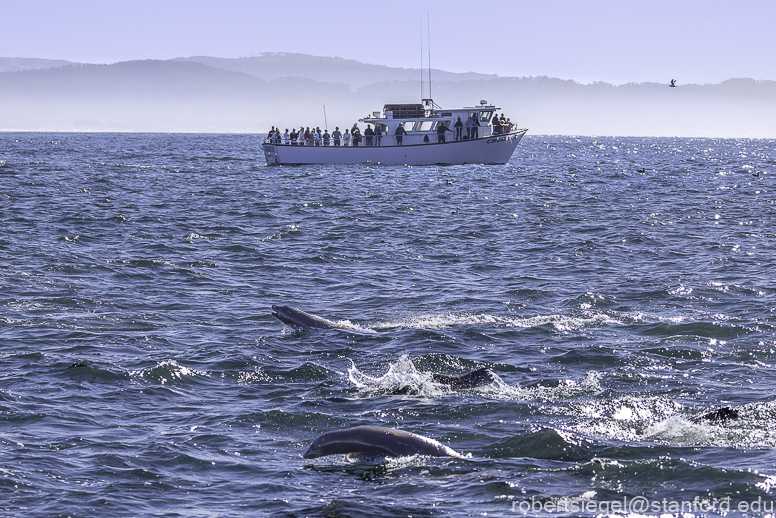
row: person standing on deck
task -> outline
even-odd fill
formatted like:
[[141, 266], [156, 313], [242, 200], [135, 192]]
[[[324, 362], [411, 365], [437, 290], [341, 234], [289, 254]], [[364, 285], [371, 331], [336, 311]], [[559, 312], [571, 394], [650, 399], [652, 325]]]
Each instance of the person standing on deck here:
[[381, 145], [382, 133], [381, 125], [377, 123], [374, 131], [376, 138], [376, 145], [379, 146]]
[[335, 148], [340, 146], [340, 141], [342, 137], [342, 135], [337, 126], [332, 134], [332, 136], [334, 143]]
[[465, 124], [466, 131], [467, 135], [467, 139], [472, 139], [472, 129], [474, 128], [475, 124], [473, 118], [474, 117], [470, 115]]
[[492, 129], [493, 135], [496, 135], [501, 134], [502, 130], [502, 126], [500, 121], [498, 117], [496, 115], [493, 119], [492, 123], [493, 131]]
[[365, 129], [364, 133], [366, 144], [366, 146], [372, 146], [373, 142], [374, 130], [371, 129], [371, 125], [368, 124], [366, 129]]
[[394, 133], [396, 140], [397, 145], [402, 146], [403, 136], [407, 134], [407, 133], [402, 124], [399, 124], [396, 129]]
[[436, 130], [438, 138], [438, 143], [444, 143], [446, 142], [445, 133], [447, 131], [451, 132], [453, 131], [449, 129], [445, 123], [440, 121], [437, 126], [437, 130]]
[[350, 134], [348, 129], [346, 129], [343, 138], [343, 145], [345, 146], [349, 146], [351, 141], [351, 134]]
[[455, 141], [459, 141], [462, 140], [462, 136], [463, 124], [460, 117], [458, 117], [458, 118], [454, 125], [455, 129]]

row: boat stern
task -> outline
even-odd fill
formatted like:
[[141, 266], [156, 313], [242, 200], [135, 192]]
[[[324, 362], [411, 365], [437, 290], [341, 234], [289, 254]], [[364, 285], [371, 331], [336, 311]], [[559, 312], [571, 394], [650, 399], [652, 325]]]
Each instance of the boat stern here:
[[278, 164], [279, 160], [276, 145], [272, 144], [264, 144], [262, 146], [266, 162], [270, 165]]

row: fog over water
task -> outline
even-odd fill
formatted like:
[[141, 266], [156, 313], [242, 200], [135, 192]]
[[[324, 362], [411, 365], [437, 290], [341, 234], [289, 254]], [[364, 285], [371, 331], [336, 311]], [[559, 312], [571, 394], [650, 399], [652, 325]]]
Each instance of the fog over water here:
[[[428, 84], [421, 90], [421, 70], [369, 65], [351, 60], [294, 54], [265, 54], [249, 58], [232, 59], [197, 57], [174, 60], [129, 61], [107, 65], [66, 64], [48, 60], [0, 59], [0, 131], [99, 131], [264, 133], [272, 126], [288, 127], [311, 126], [348, 127], [358, 119], [381, 109], [385, 103], [415, 103], [428, 93]], [[667, 83], [587, 84], [547, 77], [505, 77], [473, 73], [455, 73], [433, 70], [432, 98], [442, 107], [473, 106], [485, 99], [534, 134], [645, 136], [735, 137], [766, 138], [776, 136], [776, 82], [733, 78], [718, 84], [683, 84], [671, 89]]]

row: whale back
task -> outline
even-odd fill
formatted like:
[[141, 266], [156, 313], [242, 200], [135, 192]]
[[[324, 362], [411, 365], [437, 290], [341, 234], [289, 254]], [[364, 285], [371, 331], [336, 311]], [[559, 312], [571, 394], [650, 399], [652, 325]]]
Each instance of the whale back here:
[[363, 426], [353, 428], [328, 432], [317, 437], [302, 457], [307, 458], [316, 458], [330, 455], [343, 454], [358, 458], [395, 457], [418, 455], [437, 457], [451, 456], [461, 458], [460, 454], [435, 440], [405, 431], [375, 426]]
[[439, 374], [433, 374], [432, 378], [434, 382], [442, 384], [456, 390], [477, 388], [494, 382], [494, 374], [487, 368], [481, 368], [461, 376], [451, 376]]
[[290, 306], [272, 305], [272, 315], [288, 325], [295, 327], [326, 329], [339, 328], [343, 327], [331, 321]]

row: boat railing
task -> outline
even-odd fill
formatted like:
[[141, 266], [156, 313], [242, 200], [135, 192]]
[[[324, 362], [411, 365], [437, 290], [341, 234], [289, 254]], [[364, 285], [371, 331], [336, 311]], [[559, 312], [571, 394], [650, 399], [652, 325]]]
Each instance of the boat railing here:
[[[350, 140], [347, 141], [343, 140], [336, 142], [332, 139], [328, 142], [324, 141], [306, 140], [305, 141], [276, 139], [265, 138], [263, 143], [266, 144], [286, 146], [313, 147], [380, 147], [424, 143], [418, 139], [418, 136], [404, 136], [400, 141], [397, 137], [390, 135], [385, 135], [380, 137], [372, 137], [371, 141], [362, 137], [361, 141], [357, 143]], [[437, 135], [429, 136], [429, 143], [438, 143]], [[446, 139], [447, 143], [452, 140], [449, 136]]]
[[[387, 135], [367, 137], [362, 135], [359, 143], [355, 143], [352, 139], [341, 139], [338, 144], [332, 138], [328, 141], [321, 139], [287, 140], [282, 137], [265, 137], [262, 143], [266, 144], [288, 146], [329, 147], [378, 147], [417, 144], [435, 144], [440, 142], [439, 136], [433, 132], [422, 133], [411, 132], [401, 137], [401, 142], [396, 135]], [[505, 130], [494, 132], [492, 126], [480, 126], [476, 139], [489, 138], [493, 136], [507, 134]], [[455, 133], [447, 132], [444, 138], [444, 142], [455, 142]], [[462, 135], [462, 140], [471, 140], [464, 129]], [[511, 129], [516, 130], [516, 126]]]

